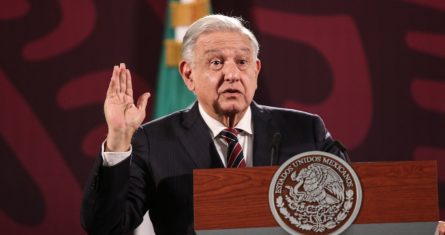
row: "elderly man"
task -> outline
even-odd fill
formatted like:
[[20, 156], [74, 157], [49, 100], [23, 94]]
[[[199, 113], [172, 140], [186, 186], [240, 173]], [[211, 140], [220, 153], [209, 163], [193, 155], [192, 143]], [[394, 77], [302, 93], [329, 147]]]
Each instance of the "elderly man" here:
[[[294, 155], [307, 151], [316, 150], [327, 151], [347, 159], [346, 155], [333, 139], [318, 116], [300, 111], [261, 106], [253, 101], [261, 65], [258, 55], [259, 45], [254, 35], [242, 25], [239, 19], [220, 15], [211, 15], [200, 19], [191, 26], [184, 37], [182, 54], [183, 58], [179, 65], [179, 70], [185, 84], [196, 96], [197, 101], [189, 108], [142, 125], [149, 93], [142, 94], [134, 105], [130, 71], [123, 64], [114, 67], [104, 106], [105, 115], [108, 126], [108, 135], [102, 147], [102, 153], [98, 157], [85, 192], [82, 208], [82, 225], [91, 234], [122, 234], [135, 228], [141, 221], [144, 214], [148, 209], [156, 234], [194, 234], [193, 219], [192, 169], [207, 168], [263, 166], [272, 164], [279, 165]], [[280, 138], [280, 147], [271, 158], [271, 146]]]

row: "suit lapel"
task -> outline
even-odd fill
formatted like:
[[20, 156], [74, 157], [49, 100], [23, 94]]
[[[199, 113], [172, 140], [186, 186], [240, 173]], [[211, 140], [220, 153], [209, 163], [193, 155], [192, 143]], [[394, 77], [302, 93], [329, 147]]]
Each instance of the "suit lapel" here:
[[252, 113], [254, 130], [253, 157], [253, 166], [266, 166], [270, 165], [270, 158], [271, 146], [273, 135], [278, 130], [274, 127], [269, 111], [254, 102], [253, 101], [251, 107]]
[[207, 168], [224, 167], [224, 166], [217, 152], [207, 126], [199, 113], [198, 104], [199, 103], [195, 102], [191, 109], [185, 112], [184, 111], [182, 123], [183, 129], [180, 130], [178, 134], [180, 141], [183, 145], [188, 154], [188, 155], [198, 168]]
[[[217, 152], [207, 126], [199, 113], [198, 104], [196, 101], [195, 104], [188, 111], [184, 112], [182, 123], [183, 128], [178, 133], [179, 140], [182, 143], [190, 158], [198, 168], [207, 168], [224, 167], [224, 166]], [[251, 107], [252, 113], [252, 119], [254, 128], [253, 159], [253, 166], [266, 166], [270, 165], [270, 158], [271, 146], [273, 135], [278, 130], [272, 122], [270, 114], [268, 110], [252, 101]]]

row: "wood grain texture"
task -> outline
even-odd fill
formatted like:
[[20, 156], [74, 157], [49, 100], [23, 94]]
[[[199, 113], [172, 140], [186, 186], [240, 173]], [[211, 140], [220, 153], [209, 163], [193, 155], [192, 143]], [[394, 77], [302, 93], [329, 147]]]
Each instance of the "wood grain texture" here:
[[[355, 222], [359, 224], [373, 223], [438, 221], [439, 215], [438, 206], [437, 171], [436, 161], [406, 161], [402, 162], [353, 163], [352, 166], [358, 175], [362, 184], [363, 194], [362, 208]], [[273, 217], [269, 208], [268, 195], [270, 181], [278, 167], [255, 167], [257, 168], [194, 170], [194, 213], [196, 230], [237, 228], [258, 227], [274, 227], [278, 226]]]

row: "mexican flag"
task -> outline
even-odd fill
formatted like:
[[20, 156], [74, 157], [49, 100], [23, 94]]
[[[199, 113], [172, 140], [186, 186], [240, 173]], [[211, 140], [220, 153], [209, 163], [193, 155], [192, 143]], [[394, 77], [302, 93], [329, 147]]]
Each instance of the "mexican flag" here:
[[157, 118], [171, 113], [178, 110], [186, 107], [193, 103], [196, 99], [193, 93], [188, 90], [183, 81], [178, 71], [178, 64], [181, 58], [181, 49], [182, 39], [189, 25], [199, 18], [209, 14], [210, 10], [210, 5], [209, 0], [169, 0], [165, 22], [164, 36], [164, 40], [162, 52], [160, 59], [158, 78], [155, 96], [155, 103], [154, 107], [153, 118]]

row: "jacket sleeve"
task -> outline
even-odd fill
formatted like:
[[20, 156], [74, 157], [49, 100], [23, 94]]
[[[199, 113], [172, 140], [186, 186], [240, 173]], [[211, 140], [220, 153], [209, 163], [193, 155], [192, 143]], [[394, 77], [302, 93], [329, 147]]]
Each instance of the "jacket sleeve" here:
[[149, 192], [151, 178], [148, 169], [145, 159], [147, 158], [149, 152], [147, 139], [142, 128], [139, 128], [132, 138], [132, 146], [133, 150], [131, 156], [114, 166], [106, 167], [102, 165], [103, 160], [100, 154], [96, 159], [93, 169], [87, 182], [81, 208], [81, 223], [84, 229], [90, 234], [124, 234], [134, 229], [142, 222], [143, 216], [148, 208], [147, 192]]

